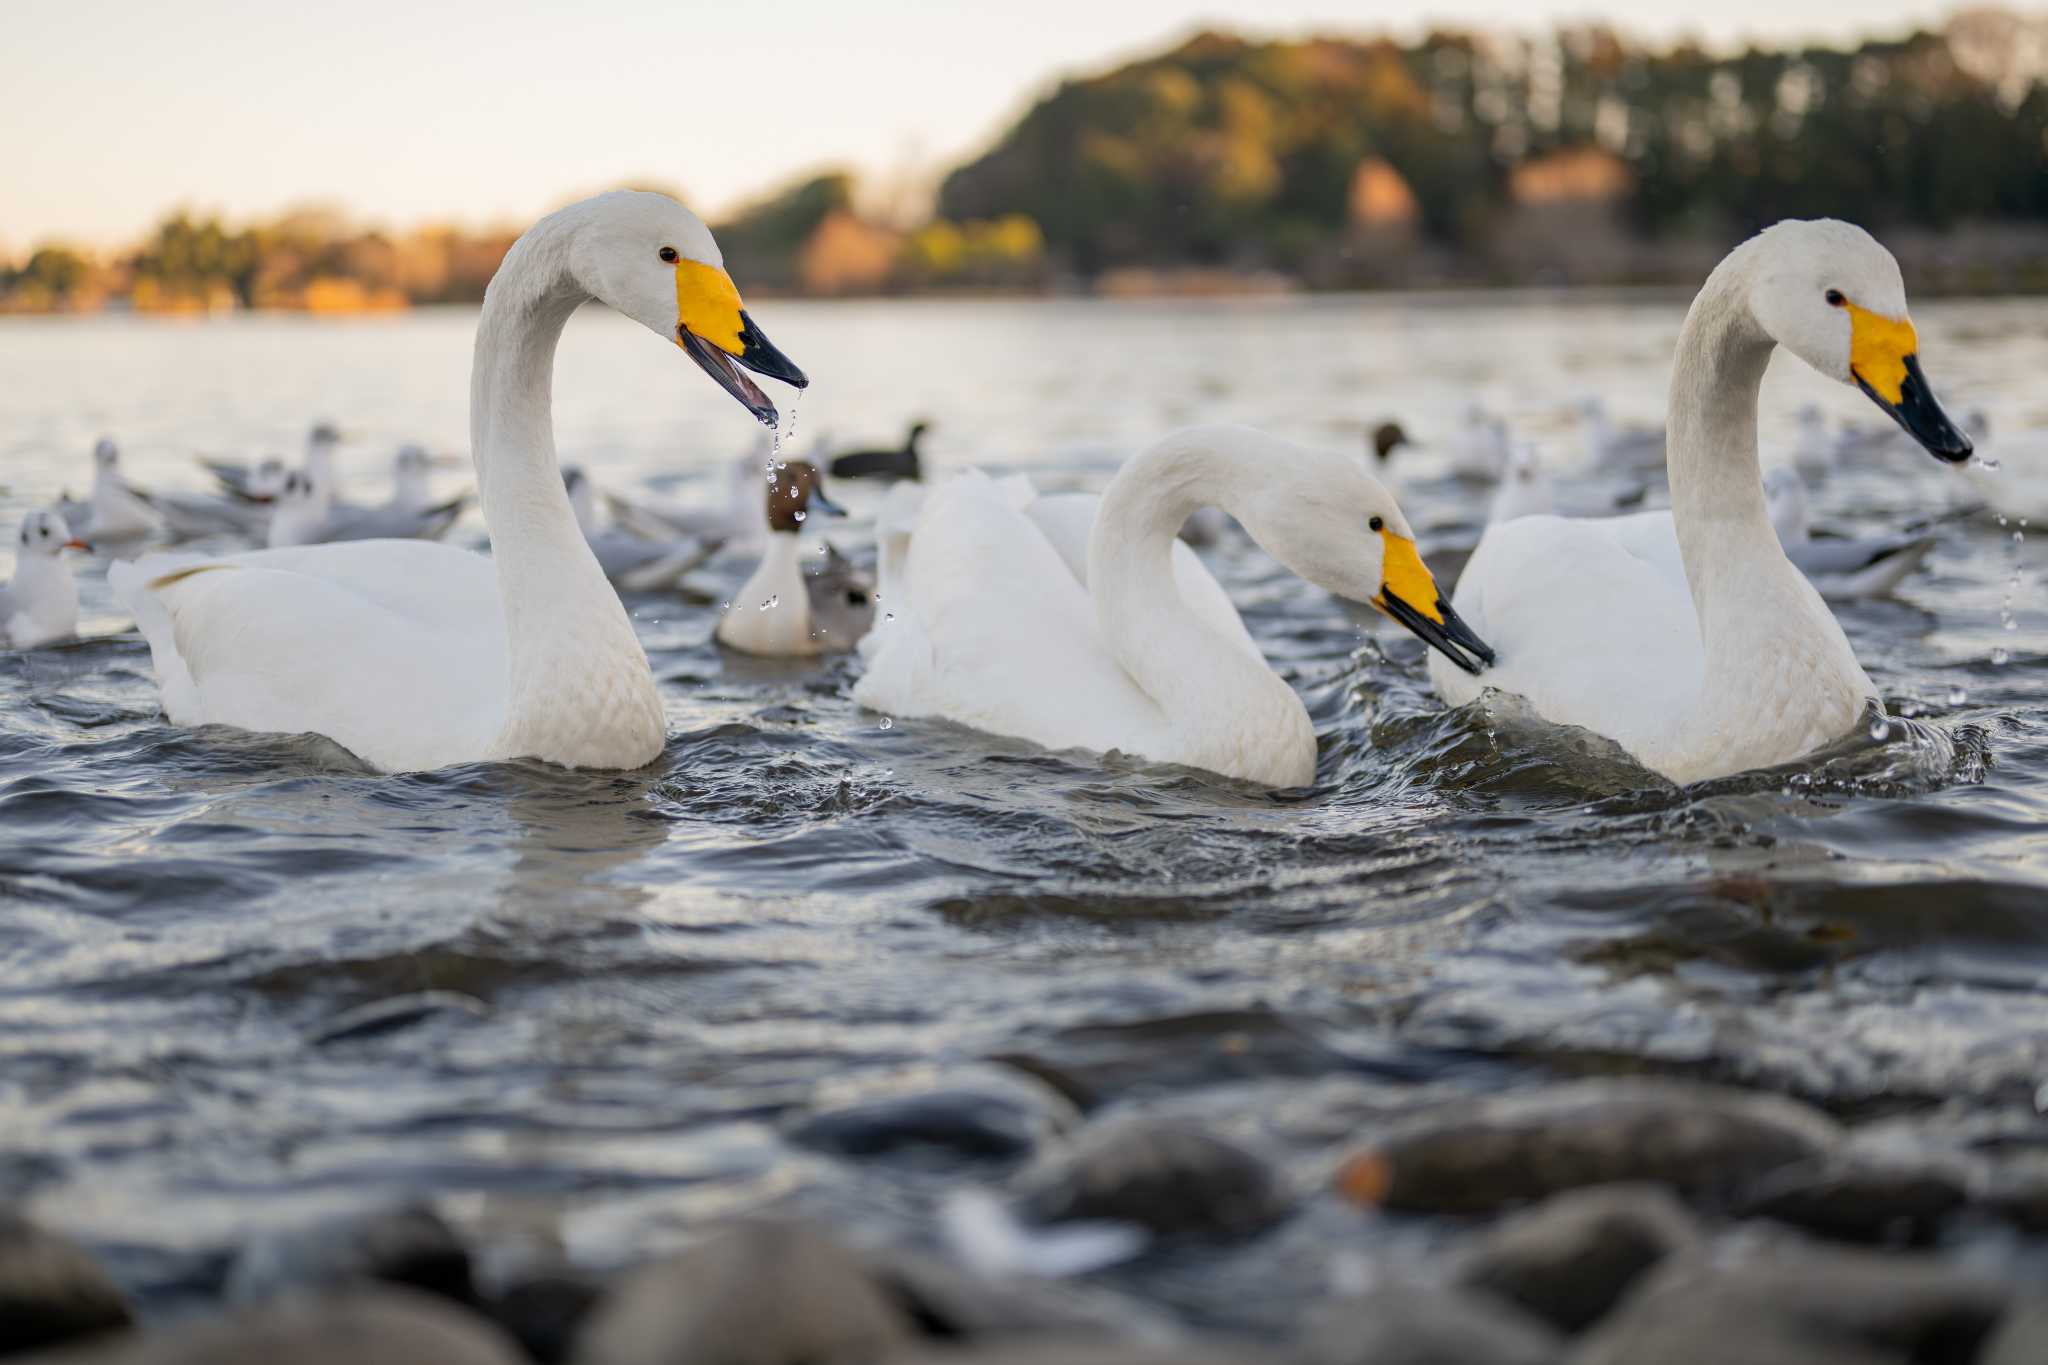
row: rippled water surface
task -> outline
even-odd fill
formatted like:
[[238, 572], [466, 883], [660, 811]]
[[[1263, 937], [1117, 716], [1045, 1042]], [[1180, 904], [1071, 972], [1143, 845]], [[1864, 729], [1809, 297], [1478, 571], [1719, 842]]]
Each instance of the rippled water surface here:
[[[1446, 715], [1429, 694], [1414, 640], [1296, 580], [1235, 534], [1205, 552], [1269, 657], [1308, 701], [1323, 743], [1316, 788], [1274, 795], [1187, 771], [1045, 753], [936, 723], [884, 720], [851, 704], [852, 663], [770, 664], [724, 655], [710, 640], [715, 611], [751, 566], [721, 558], [691, 598], [630, 598], [668, 705], [672, 742], [655, 769], [621, 777], [518, 764], [377, 777], [324, 741], [171, 730], [158, 717], [146, 648], [110, 606], [101, 562], [85, 567], [86, 642], [0, 656], [0, 1165], [35, 1212], [90, 1239], [143, 1294], [170, 1299], [207, 1283], [238, 1238], [376, 1195], [431, 1192], [461, 1221], [542, 1227], [598, 1266], [668, 1244], [712, 1214], [791, 1205], [909, 1240], [943, 1190], [1006, 1172], [959, 1161], [836, 1162], [786, 1140], [803, 1116], [867, 1096], [1033, 1073], [1082, 1104], [1198, 1113], [1288, 1158], [1306, 1185], [1357, 1123], [1416, 1098], [1607, 1070], [1701, 1074], [1789, 1089], [1853, 1117], [1943, 1109], [1956, 1122], [2034, 1118], [2048, 1064], [2047, 626], [2037, 547], [1981, 511], [1961, 475], [1894, 444], [1816, 490], [1819, 520], [1849, 530], [1938, 517], [1939, 548], [1896, 599], [1838, 609], [1887, 702], [1925, 722], [1909, 740], [1850, 742], [1826, 762], [1679, 792], [1496, 710]], [[1597, 390], [1623, 418], [1656, 419], [1683, 301], [1573, 304], [1327, 300], [1252, 304], [922, 303], [757, 306], [761, 323], [814, 377], [795, 440], [891, 438], [912, 415], [933, 419], [932, 462], [1030, 468], [1047, 484], [1099, 484], [1118, 459], [1177, 423], [1230, 419], [1349, 449], [1383, 416], [1442, 443], [1473, 396], [1501, 407], [1563, 463], [1577, 457], [1570, 402]], [[400, 439], [464, 450], [470, 312], [374, 321], [0, 321], [0, 514], [85, 486], [92, 438], [118, 436], [136, 483], [198, 485], [193, 453], [293, 452], [312, 418], [337, 418], [366, 498]], [[558, 443], [610, 487], [713, 500], [750, 424], [668, 345], [594, 310], [570, 326], [556, 375]], [[1956, 409], [1989, 408], [2010, 476], [2048, 467], [2048, 311], [2034, 304], [1931, 304], [1918, 310], [1928, 373]], [[1445, 579], [1474, 539], [1485, 496], [1435, 476], [1427, 450], [1405, 460], [1402, 497]], [[1766, 442], [1790, 443], [1798, 403], [1876, 422], [1863, 400], [1780, 357], [1764, 390]], [[1218, 1276], [1273, 1278], [1253, 1317], [1313, 1287], [1267, 1252], [1171, 1267], [1159, 1289], [1195, 1303]], [[1583, 505], [1615, 492], [1582, 479], [1567, 489]], [[840, 543], [867, 554], [857, 516]]]

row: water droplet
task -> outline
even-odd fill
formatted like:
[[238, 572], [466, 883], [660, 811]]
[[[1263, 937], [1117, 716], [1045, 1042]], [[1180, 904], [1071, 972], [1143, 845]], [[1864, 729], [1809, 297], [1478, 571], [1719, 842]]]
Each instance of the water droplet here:
[[1891, 730], [1891, 724], [1887, 717], [1880, 716], [1872, 720], [1869, 731], [1872, 740], [1882, 742], [1889, 738]]
[[807, 519], [807, 512], [800, 510], [793, 512], [793, 520], [799, 523], [801, 523]]
[[2008, 519], [2004, 514], [1997, 514], [1996, 519], [1997, 524], [2001, 527], [2005, 527], [2009, 524]]
[[1960, 707], [1966, 703], [1968, 695], [1966, 689], [1959, 685], [1952, 685], [1947, 692], [1947, 702], [1952, 707]]
[[1979, 456], [1976, 462], [1978, 467], [1987, 472], [1996, 472], [2001, 468], [1998, 458]]
[[779, 604], [779, 594], [773, 595], [762, 603], [758, 609], [764, 612], [775, 607]]
[[2016, 631], [2018, 623], [2016, 618], [2008, 616], [2003, 623], [2003, 628], [2008, 631]]
[[1994, 666], [2003, 666], [2008, 663], [2010, 657], [2008, 649], [2002, 647], [1996, 647], [1991, 651], [1990, 660]]
[[888, 717], [884, 717], [879, 721], [878, 728], [882, 730], [888, 730], [893, 728], [893, 719]]
[[2025, 534], [2023, 530], [2016, 530], [2012, 532], [2011, 540], [2016, 545], [2025, 543]]
[[894, 621], [895, 617], [893, 612], [886, 612], [884, 616], [885, 623]]

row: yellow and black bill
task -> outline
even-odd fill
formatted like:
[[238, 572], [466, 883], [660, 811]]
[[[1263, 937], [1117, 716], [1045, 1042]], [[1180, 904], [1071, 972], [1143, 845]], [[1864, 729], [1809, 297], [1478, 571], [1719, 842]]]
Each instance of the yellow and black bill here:
[[737, 289], [723, 269], [686, 259], [676, 265], [678, 316], [675, 334], [678, 343], [707, 373], [763, 423], [772, 427], [778, 419], [777, 409], [760, 388], [742, 372], [742, 367], [801, 389], [808, 386], [808, 376], [770, 342], [742, 307]]
[[1476, 676], [1496, 659], [1495, 651], [1476, 635], [1441, 596], [1412, 539], [1382, 530], [1384, 552], [1381, 590], [1370, 603], [1445, 656], [1459, 668]]
[[1929, 453], [1945, 461], [1958, 464], [1973, 455], [1973, 443], [1941, 407], [1921, 369], [1917, 354], [1917, 337], [1911, 322], [1884, 317], [1847, 302], [1843, 303], [1851, 318], [1851, 373], [1858, 387]]

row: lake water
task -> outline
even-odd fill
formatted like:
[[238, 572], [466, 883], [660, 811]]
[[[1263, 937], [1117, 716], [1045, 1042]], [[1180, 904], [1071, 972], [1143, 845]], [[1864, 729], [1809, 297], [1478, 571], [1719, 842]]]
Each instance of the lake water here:
[[[2048, 1065], [2048, 624], [2036, 545], [1967, 503], [1960, 474], [1895, 445], [1815, 490], [1817, 519], [1850, 530], [1941, 516], [1939, 548], [1896, 598], [1837, 609], [1894, 712], [1913, 706], [1960, 754], [1935, 764], [1866, 745], [1826, 768], [1675, 791], [1569, 755], [1497, 717], [1439, 708], [1411, 637], [1296, 580], [1235, 535], [1207, 553], [1272, 662], [1307, 699], [1323, 742], [1317, 787], [1277, 796], [1192, 773], [1048, 754], [936, 723], [883, 721], [849, 702], [854, 665], [746, 662], [710, 644], [714, 610], [750, 567], [722, 558], [702, 574], [702, 600], [630, 599], [669, 708], [670, 747], [649, 772], [594, 776], [520, 764], [376, 777], [319, 741], [168, 729], [157, 713], [147, 651], [110, 605], [101, 562], [83, 569], [88, 643], [0, 656], [0, 1172], [36, 1215], [84, 1237], [154, 1303], [205, 1290], [243, 1236], [384, 1196], [427, 1194], [468, 1227], [536, 1229], [598, 1267], [676, 1243], [708, 1217], [762, 1207], [812, 1210], [876, 1240], [927, 1238], [936, 1202], [1008, 1170], [962, 1158], [839, 1162], [787, 1140], [805, 1116], [869, 1096], [1050, 1075], [1102, 1105], [1199, 1116], [1279, 1157], [1311, 1189], [1358, 1126], [1424, 1097], [1639, 1070], [1737, 1080], [1806, 1096], [1845, 1116], [1943, 1127], [2035, 1118]], [[979, 302], [759, 303], [762, 327], [814, 377], [794, 440], [893, 438], [912, 416], [932, 420], [931, 463], [1031, 468], [1047, 482], [1098, 484], [1119, 459], [1176, 424], [1225, 419], [1348, 449], [1385, 416], [1440, 444], [1474, 397], [1502, 409], [1562, 462], [1576, 456], [1572, 401], [1598, 391], [1622, 419], [1656, 420], [1683, 303], [1324, 299], [1235, 303]], [[0, 522], [88, 479], [92, 439], [117, 436], [137, 484], [200, 486], [193, 454], [295, 453], [313, 418], [343, 423], [345, 468], [370, 498], [398, 441], [464, 452], [471, 312], [359, 321], [0, 320]], [[568, 328], [556, 375], [558, 445], [609, 487], [712, 500], [750, 422], [673, 349], [611, 315], [588, 310]], [[1977, 406], [2048, 453], [2048, 312], [2037, 304], [1955, 303], [1918, 308], [1926, 370], [1953, 412]], [[1257, 1324], [1321, 1288], [1334, 1241], [1369, 1247], [1376, 1231], [1322, 1205], [1278, 1246], [1176, 1262], [1138, 1286], [1208, 1316]], [[1404, 501], [1442, 571], [1474, 540], [1484, 496], [1430, 476], [1428, 451], [1406, 464]], [[1765, 386], [1765, 442], [1789, 443], [1800, 402], [1867, 424], [1874, 408], [1781, 356]], [[349, 1011], [397, 999], [397, 1014], [367, 1025]]]

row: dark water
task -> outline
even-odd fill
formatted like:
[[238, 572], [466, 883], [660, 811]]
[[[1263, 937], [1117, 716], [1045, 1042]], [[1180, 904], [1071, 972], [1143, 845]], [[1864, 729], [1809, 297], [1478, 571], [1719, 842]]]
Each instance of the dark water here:
[[[936, 1202], [1009, 1167], [934, 1156], [847, 1163], [796, 1148], [784, 1134], [807, 1115], [878, 1094], [1044, 1078], [1082, 1105], [1198, 1115], [1275, 1153], [1312, 1189], [1348, 1141], [1423, 1099], [1602, 1072], [1701, 1075], [1788, 1090], [1857, 1121], [1901, 1120], [1932, 1136], [2038, 1124], [2048, 1100], [2048, 638], [2032, 548], [1988, 514], [1944, 519], [1939, 550], [1897, 599], [1838, 609], [1890, 704], [1924, 723], [1886, 744], [1854, 740], [1826, 762], [1679, 792], [1499, 709], [1446, 715], [1426, 689], [1418, 644], [1297, 581], [1233, 536], [1208, 553], [1270, 659], [1307, 699], [1323, 742], [1316, 788], [1276, 795], [1191, 772], [1048, 754], [940, 724], [883, 721], [849, 703], [854, 665], [745, 662], [709, 644], [713, 607], [651, 596], [631, 601], [670, 710], [671, 745], [655, 769], [621, 777], [514, 764], [378, 777], [323, 741], [170, 730], [157, 717], [146, 649], [111, 611], [97, 565], [86, 573], [88, 643], [0, 655], [0, 1172], [36, 1215], [84, 1236], [155, 1302], [203, 1290], [243, 1236], [384, 1196], [426, 1192], [469, 1228], [550, 1237], [598, 1267], [677, 1242], [706, 1218], [765, 1206], [818, 1211], [876, 1240], [926, 1238]], [[800, 436], [883, 437], [912, 414], [935, 419], [934, 456], [1098, 482], [1119, 456], [1178, 421], [1244, 419], [1305, 440], [1350, 443], [1385, 414], [1441, 438], [1480, 395], [1570, 460], [1569, 401], [1596, 389], [1624, 416], [1655, 417], [1681, 307], [1325, 303], [763, 306], [762, 322], [820, 381], [798, 414]], [[83, 484], [93, 435], [121, 436], [138, 483], [191, 481], [191, 451], [287, 448], [314, 415], [340, 418], [365, 484], [403, 436], [461, 449], [470, 314], [360, 324], [79, 322], [0, 324], [0, 513]], [[714, 497], [718, 465], [748, 438], [743, 414], [628, 324], [590, 314], [571, 327], [557, 380], [560, 445], [611, 484]], [[1155, 1267], [1145, 1291], [1229, 1320], [1274, 1321], [1391, 1232], [1324, 1198], [1274, 1240]], [[1949, 304], [1919, 310], [1929, 373], [1959, 407], [1986, 404], [2005, 432], [2037, 425], [2048, 321], [2039, 308]], [[1816, 491], [1818, 519], [1854, 529], [1948, 514], [1970, 500], [1953, 471], [1893, 448]], [[1475, 537], [1481, 501], [1428, 473], [1425, 455], [1403, 496], [1443, 567]], [[1781, 360], [1766, 387], [1766, 439], [1787, 439], [1798, 402], [1870, 419], [1857, 397]], [[722, 559], [701, 580], [707, 601], [724, 600], [750, 566]]]

